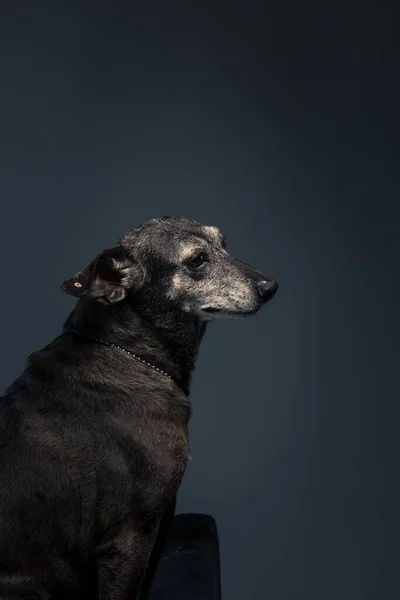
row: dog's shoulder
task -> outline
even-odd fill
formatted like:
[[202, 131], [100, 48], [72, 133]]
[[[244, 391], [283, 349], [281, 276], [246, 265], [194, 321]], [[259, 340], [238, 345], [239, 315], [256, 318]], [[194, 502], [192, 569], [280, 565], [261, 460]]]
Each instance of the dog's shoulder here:
[[173, 452], [185, 452], [184, 448], [187, 443], [187, 428], [190, 415], [190, 405], [186, 396], [173, 381], [122, 354], [119, 359], [110, 364], [110, 349], [99, 346], [73, 345], [61, 336], [49, 345], [29, 356], [26, 369], [12, 384], [0, 401], [0, 426], [11, 431], [14, 440], [21, 440], [33, 450], [42, 452], [43, 456], [60, 455], [69, 463], [94, 453], [98, 456], [101, 448], [116, 441], [132, 453], [139, 454], [138, 448], [147, 453], [157, 452], [158, 443], [164, 448], [167, 456], [169, 447]]

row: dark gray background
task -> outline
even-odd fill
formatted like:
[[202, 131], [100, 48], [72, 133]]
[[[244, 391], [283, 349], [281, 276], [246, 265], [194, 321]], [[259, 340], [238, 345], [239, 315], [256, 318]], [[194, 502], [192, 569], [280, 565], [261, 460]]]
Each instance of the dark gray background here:
[[179, 497], [178, 510], [209, 512], [217, 519], [221, 540], [224, 600], [260, 599], [363, 600], [398, 597], [398, 545], [390, 545], [398, 529], [398, 395], [398, 284], [399, 188], [396, 78], [394, 16], [389, 5], [345, 2], [318, 3], [278, 1], [229, 4], [200, 2], [3, 2], [0, 21], [1, 109], [1, 386], [7, 386], [23, 367], [26, 355], [55, 337], [74, 302], [59, 290], [59, 281], [83, 267], [100, 249], [113, 243], [125, 230], [151, 217], [179, 213], [223, 229], [232, 252], [280, 280], [281, 288], [275, 299], [254, 319], [213, 324], [203, 344], [193, 385], [192, 456]]

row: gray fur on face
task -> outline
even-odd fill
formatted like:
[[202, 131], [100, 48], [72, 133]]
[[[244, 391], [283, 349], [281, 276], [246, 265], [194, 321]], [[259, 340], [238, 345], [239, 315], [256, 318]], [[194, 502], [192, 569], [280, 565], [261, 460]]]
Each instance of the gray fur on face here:
[[[209, 320], [213, 318], [243, 316], [256, 312], [266, 300], [260, 295], [257, 285], [260, 281], [273, 281], [257, 270], [231, 256], [225, 248], [225, 238], [217, 227], [202, 225], [194, 221], [181, 217], [172, 217], [151, 220], [125, 234], [120, 241], [121, 246], [139, 262], [144, 276], [144, 286], [151, 285], [152, 270], [148, 263], [162, 263], [168, 276], [164, 277], [157, 269], [159, 292], [167, 304], [171, 301], [184, 312], [196, 314], [201, 320]], [[202, 265], [192, 266], [191, 259], [199, 260], [202, 256]]]

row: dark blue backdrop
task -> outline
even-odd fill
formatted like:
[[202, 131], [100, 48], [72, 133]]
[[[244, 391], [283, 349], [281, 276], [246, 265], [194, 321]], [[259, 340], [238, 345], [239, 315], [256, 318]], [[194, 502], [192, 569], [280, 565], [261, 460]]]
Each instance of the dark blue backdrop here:
[[398, 299], [399, 188], [396, 79], [394, 17], [389, 6], [350, 2], [249, 2], [226, 6], [221, 2], [4, 2], [0, 22], [1, 273], [1, 386], [7, 386], [23, 367], [26, 355], [55, 337], [73, 302], [59, 290], [59, 281], [85, 265], [100, 250], [143, 219], [177, 213], [222, 227], [233, 253], [276, 277], [282, 286], [276, 298], [256, 319], [215, 324], [210, 328], [201, 351], [193, 387], [192, 456], [179, 497], [178, 510], [208, 512], [216, 517], [221, 537], [224, 600], [260, 599], [281, 600], [367, 600], [399, 597], [397, 548], [389, 542], [399, 528], [397, 400], [399, 396]]

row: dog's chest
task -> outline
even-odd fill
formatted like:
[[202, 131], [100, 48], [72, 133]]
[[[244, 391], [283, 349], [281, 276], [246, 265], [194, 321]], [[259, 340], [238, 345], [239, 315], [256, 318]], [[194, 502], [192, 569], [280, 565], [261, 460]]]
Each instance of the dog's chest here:
[[176, 478], [180, 478], [185, 467], [188, 457], [188, 436], [187, 427], [182, 425], [178, 426], [171, 424], [149, 423], [141, 423], [135, 430], [134, 435], [134, 439], [139, 445], [139, 451], [143, 452], [144, 463], [148, 463], [148, 466], [151, 472], [157, 473], [164, 478], [173, 480]]
[[188, 435], [187, 424], [168, 421], [149, 419], [128, 419], [114, 418], [111, 438], [100, 468], [103, 492], [114, 488], [114, 494], [118, 497], [121, 504], [138, 503], [143, 504], [143, 510], [150, 510], [163, 506], [172, 499], [176, 493], [182, 479], [188, 458]]

